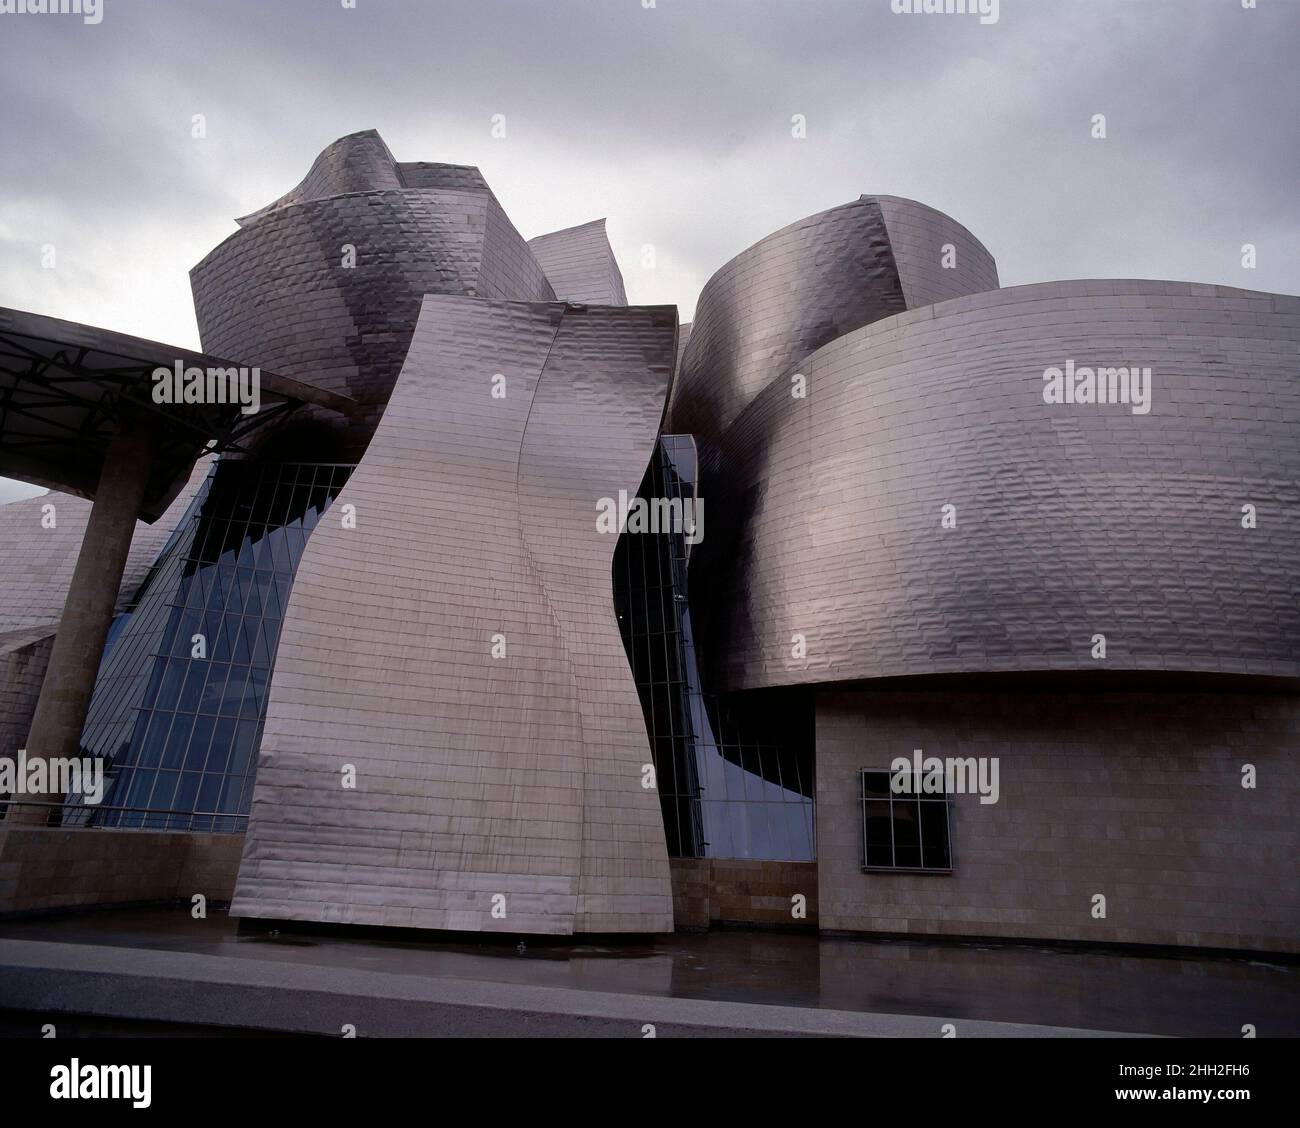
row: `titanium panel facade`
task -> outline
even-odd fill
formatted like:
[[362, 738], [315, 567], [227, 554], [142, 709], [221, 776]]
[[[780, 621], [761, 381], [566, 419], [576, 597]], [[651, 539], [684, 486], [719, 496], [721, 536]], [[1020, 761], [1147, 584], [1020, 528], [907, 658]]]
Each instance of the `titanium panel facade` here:
[[[56, 627], [51, 625], [16, 629], [0, 633], [0, 755], [11, 756], [19, 749], [25, 748], [53, 642]], [[0, 803], [0, 819], [4, 813], [4, 806]]]
[[996, 265], [992, 257], [964, 226], [943, 213], [912, 200], [884, 195], [863, 198], [879, 206], [907, 308], [912, 309], [972, 293], [996, 289], [999, 285]]
[[[456, 166], [398, 165], [374, 131], [339, 140], [324, 152], [303, 184], [268, 208], [241, 221], [245, 225], [206, 256], [190, 273], [201, 339], [252, 364], [353, 396], [359, 407], [347, 422], [308, 408], [297, 413], [290, 425], [300, 434], [312, 426], [321, 429], [296, 441], [270, 429], [261, 442], [274, 441], [285, 457], [353, 461], [361, 453], [381, 414], [400, 370], [425, 294], [472, 295], [485, 298], [545, 301], [555, 298], [540, 266], [476, 170]], [[407, 187], [405, 168], [418, 187]]]
[[367, 130], [344, 136], [331, 143], [317, 156], [303, 181], [269, 205], [236, 221], [242, 226], [251, 226], [272, 212], [309, 201], [315, 201], [352, 193], [399, 189], [407, 186], [389, 149], [375, 130]]
[[[636, 490], [657, 439], [674, 360], [676, 321], [672, 308], [591, 308], [429, 296], [390, 405], [363, 460], [306, 548], [281, 634], [244, 857], [232, 910], [238, 916], [520, 933], [653, 932], [672, 929], [670, 878], [658, 797], [640, 785], [650, 746], [611, 602], [611, 565], [617, 537], [596, 531], [596, 501]], [[356, 768], [356, 788], [342, 786], [348, 764]], [[505, 397], [491, 394], [497, 373], [504, 377]], [[352, 505], [356, 528], [341, 525]]]
[[[702, 604], [716, 613], [703, 629], [722, 689], [738, 689], [933, 673], [1120, 669], [1300, 676], [1300, 527], [1287, 516], [1300, 510], [1300, 299], [1222, 287], [1153, 281], [1074, 281], [979, 293], [891, 318], [843, 336], [803, 361], [809, 396], [794, 400], [781, 379], [770, 384], [726, 434], [723, 451], [732, 496], [742, 499], [736, 537], [722, 547], [732, 562]], [[1150, 414], [1134, 413], [1130, 404], [1045, 404], [1043, 370], [1067, 363], [1151, 367]], [[1256, 506], [1258, 527], [1244, 529], [1242, 506]], [[956, 506], [956, 528], [942, 528], [942, 506]], [[806, 658], [792, 657], [793, 635], [806, 636]], [[1092, 657], [1096, 633], [1106, 637], [1105, 660]]]
[[[92, 503], [73, 495], [52, 491], [42, 495], [0, 505], [0, 632], [35, 626], [58, 626]], [[197, 461], [186, 484], [162, 516], [152, 524], [137, 522], [119, 594], [118, 611], [130, 601], [205, 478], [212, 460], [205, 457]], [[54, 504], [55, 528], [42, 526], [43, 506]]]
[[568, 302], [626, 306], [627, 302], [622, 275], [606, 233], [604, 218], [581, 225], [538, 236], [530, 240], [528, 245], [544, 270], [557, 298]]
[[[997, 286], [996, 264], [980, 242], [956, 222], [924, 205], [893, 197], [865, 197], [806, 218], [771, 234], [731, 260], [711, 277], [701, 293], [670, 409], [670, 430], [697, 435], [705, 471], [706, 497], [718, 439], [745, 407], [777, 377], [788, 379], [805, 356], [849, 331], [932, 300], [932, 292], [947, 297]], [[943, 271], [940, 259], [946, 242], [956, 243], [956, 268]]]

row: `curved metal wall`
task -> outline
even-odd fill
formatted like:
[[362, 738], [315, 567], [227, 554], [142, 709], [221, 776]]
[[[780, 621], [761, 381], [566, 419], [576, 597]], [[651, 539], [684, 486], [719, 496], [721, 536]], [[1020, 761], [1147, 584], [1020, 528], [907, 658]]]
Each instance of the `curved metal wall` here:
[[[401, 367], [425, 293], [451, 294], [536, 301], [555, 297], [540, 266], [476, 170], [442, 166], [414, 166], [410, 175], [419, 184], [444, 183], [457, 187], [404, 187], [403, 174], [376, 133], [341, 139], [324, 152], [303, 184], [276, 203], [242, 221], [245, 225], [206, 256], [190, 273], [202, 342], [249, 363], [353, 396], [359, 405], [348, 422], [310, 409], [295, 414], [295, 426], [308, 419], [338, 433], [338, 444], [331, 457], [358, 456], [379, 420]], [[345, 247], [355, 248], [355, 266], [345, 264]]]
[[913, 200], [884, 195], [867, 198], [880, 207], [907, 308], [913, 309], [968, 294], [997, 289], [999, 284], [995, 260], [964, 226], [945, 214]]
[[[306, 550], [288, 608], [272, 684], [247, 842], [232, 912], [242, 916], [469, 930], [552, 933], [671, 930], [673, 909], [663, 827], [657, 796], [640, 785], [649, 750], [641, 710], [615, 619], [610, 588], [615, 537], [596, 531], [597, 499], [636, 490], [658, 434], [674, 358], [675, 310], [668, 308], [595, 309], [429, 296], [388, 412], [330, 516], [355, 508], [354, 530], [333, 519], [318, 526]], [[355, 789], [344, 788], [340, 772], [350, 763], [358, 772]], [[491, 396], [495, 373], [505, 376], [505, 398]], [[496, 634], [506, 649], [493, 657]]]
[[[712, 446], [737, 416], [774, 378], [792, 373], [800, 361], [819, 347], [863, 325], [934, 300], [998, 286], [995, 263], [983, 246], [960, 224], [926, 206], [900, 198], [862, 196], [856, 201], [810, 216], [771, 234], [731, 260], [711, 277], [701, 293], [671, 402], [670, 429], [698, 437], [706, 469], [716, 455]], [[957, 262], [952, 270], [942, 268], [943, 245], [956, 244]]]
[[529, 240], [528, 245], [543, 268], [558, 298], [570, 302], [625, 306], [627, 302], [622, 275], [606, 233], [604, 218], [574, 227], [541, 235]]
[[[0, 505], [0, 632], [39, 626], [58, 626], [92, 505], [88, 500], [52, 490], [42, 495]], [[212, 459], [206, 455], [197, 461], [185, 486], [158, 520], [152, 524], [137, 521], [116, 604], [119, 612], [131, 601], [207, 475]], [[54, 504], [55, 527], [49, 529], [42, 524], [44, 506]]]
[[[712, 611], [704, 644], [721, 688], [736, 689], [915, 674], [1094, 669], [1205, 671], [1296, 677], [1300, 666], [1300, 299], [1221, 287], [1157, 281], [1075, 281], [975, 294], [882, 321], [845, 335], [800, 363], [809, 383], [807, 400], [792, 399], [785, 381], [773, 381], [728, 431], [723, 447], [736, 528], [730, 559], [699, 603]], [[1122, 404], [1047, 404], [1043, 396], [1045, 368], [1075, 365], [1151, 366], [1153, 387], [1149, 415]], [[942, 505], [956, 506], [956, 528], [942, 528]], [[1091, 657], [1095, 634], [1106, 636], [1106, 659]], [[1257, 528], [1242, 528], [1245, 504], [1256, 506]], [[794, 634], [806, 636], [806, 658], [792, 656]]]
[[307, 201], [324, 199], [345, 194], [406, 187], [396, 161], [376, 130], [366, 130], [339, 138], [326, 147], [315, 159], [307, 175], [295, 188], [263, 208], [236, 221], [242, 226], [250, 226], [274, 211]]

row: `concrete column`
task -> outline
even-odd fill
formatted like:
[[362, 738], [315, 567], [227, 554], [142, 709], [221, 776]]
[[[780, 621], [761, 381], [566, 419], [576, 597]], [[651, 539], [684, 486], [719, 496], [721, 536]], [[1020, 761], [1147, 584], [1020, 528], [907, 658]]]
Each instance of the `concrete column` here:
[[[120, 420], [108, 449], [33, 718], [27, 749], [27, 760], [79, 757], [81, 736], [152, 463], [154, 436], [147, 422], [126, 418]], [[4, 825], [46, 825], [51, 811], [35, 805], [9, 807]], [[17, 796], [26, 803], [42, 799], [51, 805], [62, 800], [62, 795], [34, 796]]]

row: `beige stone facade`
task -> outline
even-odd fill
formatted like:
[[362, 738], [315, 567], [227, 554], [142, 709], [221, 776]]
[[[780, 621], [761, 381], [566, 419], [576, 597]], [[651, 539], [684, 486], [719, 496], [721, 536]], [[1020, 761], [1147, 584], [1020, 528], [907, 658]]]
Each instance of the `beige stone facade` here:
[[[1300, 694], [1272, 692], [891, 691], [825, 689], [817, 697], [817, 789], [819, 914], [822, 930], [1170, 945], [1300, 952], [1300, 827], [1295, 818], [1300, 792], [1295, 760], [1300, 740]], [[932, 757], [998, 757], [1000, 798], [988, 805], [971, 793], [953, 798], [953, 866], [951, 874], [863, 873], [859, 770], [884, 767], [919, 748]], [[1243, 766], [1255, 766], [1256, 787], [1243, 788]], [[1093, 897], [1105, 895], [1105, 919], [1093, 916]]]

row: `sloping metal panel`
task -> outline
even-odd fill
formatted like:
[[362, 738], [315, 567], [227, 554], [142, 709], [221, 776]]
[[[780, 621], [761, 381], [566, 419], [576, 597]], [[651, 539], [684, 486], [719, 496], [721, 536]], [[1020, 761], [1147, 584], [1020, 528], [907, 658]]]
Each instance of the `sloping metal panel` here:
[[[616, 538], [596, 529], [597, 501], [637, 489], [658, 433], [674, 361], [676, 321], [672, 307], [580, 310], [553, 303], [519, 303], [427, 296], [406, 363], [369, 450], [330, 513], [356, 513], [354, 530], [333, 519], [317, 527], [300, 567], [281, 636], [244, 858], [232, 910], [236, 916], [522, 933], [655, 932], [673, 927], [669, 871], [657, 794], [642, 787], [642, 766], [651, 761], [642, 716], [612, 607], [611, 567]], [[505, 397], [492, 396], [494, 375], [504, 376]], [[342, 786], [348, 764], [356, 768], [356, 788]]]
[[538, 236], [529, 241], [529, 247], [543, 268], [558, 298], [571, 302], [625, 306], [627, 302], [622, 275], [606, 233], [604, 218], [574, 227]]

